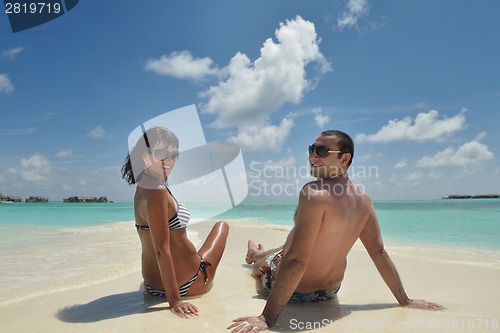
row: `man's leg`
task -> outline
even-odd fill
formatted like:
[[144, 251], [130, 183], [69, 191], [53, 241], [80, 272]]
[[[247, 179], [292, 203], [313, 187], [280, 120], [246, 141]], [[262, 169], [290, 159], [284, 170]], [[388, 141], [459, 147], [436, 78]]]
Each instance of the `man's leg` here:
[[248, 242], [248, 249], [247, 254], [245, 260], [248, 264], [255, 263], [252, 272], [252, 276], [259, 277], [263, 274], [261, 270], [269, 269], [269, 268], [265, 260], [269, 257], [268, 256], [278, 251], [283, 249], [283, 245], [277, 248], [265, 251], [261, 243], [257, 245], [254, 241], [250, 240]]

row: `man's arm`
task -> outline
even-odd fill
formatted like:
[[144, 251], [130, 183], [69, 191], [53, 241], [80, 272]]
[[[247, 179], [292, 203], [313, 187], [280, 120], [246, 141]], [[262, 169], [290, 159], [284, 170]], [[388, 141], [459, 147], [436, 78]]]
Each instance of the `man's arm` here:
[[324, 205], [321, 204], [322, 198], [321, 194], [307, 185], [305, 185], [300, 194], [298, 207], [295, 218], [295, 224], [291, 241], [290, 246], [280, 262], [277, 275], [272, 289], [270, 293], [265, 307], [261, 315], [257, 317], [241, 317], [232, 321], [236, 322], [227, 328], [234, 328], [233, 332], [238, 332], [242, 329], [260, 332], [275, 324], [284, 307], [287, 303], [302, 278], [307, 266], [316, 239], [320, 229], [324, 213]]
[[406, 293], [399, 275], [394, 264], [385, 250], [381, 235], [380, 228], [373, 205], [371, 205], [369, 217], [365, 227], [359, 237], [365, 247], [381, 276], [401, 306], [432, 310], [440, 310], [445, 308], [440, 305], [422, 300], [413, 300], [408, 297]]
[[370, 207], [370, 213], [365, 227], [359, 237], [383, 279], [393, 294], [396, 298], [400, 305], [407, 305], [410, 301], [405, 291], [398, 273], [394, 265], [387, 252], [385, 251], [378, 221], [373, 205]]
[[319, 192], [306, 185], [302, 190], [299, 197], [299, 202], [296, 214], [294, 230], [289, 249], [280, 262], [278, 271], [274, 285], [262, 314], [268, 326], [274, 325], [286, 304], [297, 287], [306, 269], [315, 242], [320, 229], [325, 209], [322, 203], [322, 196]]

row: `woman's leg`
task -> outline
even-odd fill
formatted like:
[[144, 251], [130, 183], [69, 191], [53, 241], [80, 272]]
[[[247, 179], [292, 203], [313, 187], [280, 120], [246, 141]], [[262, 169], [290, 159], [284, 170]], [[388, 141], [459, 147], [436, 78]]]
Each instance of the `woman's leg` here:
[[[218, 221], [214, 226], [208, 236], [204, 243], [199, 250], [198, 253], [203, 260], [211, 264], [211, 265], [207, 267], [208, 277], [207, 286], [213, 281], [215, 274], [217, 268], [219, 264], [223, 254], [226, 244], [228, 236], [229, 231], [229, 227], [227, 223], [223, 221]], [[205, 278], [201, 272], [198, 278], [204, 280]]]

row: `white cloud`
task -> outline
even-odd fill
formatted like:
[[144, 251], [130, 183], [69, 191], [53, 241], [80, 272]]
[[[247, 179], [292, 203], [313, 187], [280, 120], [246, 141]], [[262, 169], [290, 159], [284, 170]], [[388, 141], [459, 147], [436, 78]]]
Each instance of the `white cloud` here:
[[257, 125], [241, 127], [237, 135], [229, 138], [228, 141], [235, 143], [248, 150], [275, 150], [280, 148], [288, 137], [290, 132], [294, 125], [293, 119], [288, 118], [284, 118], [281, 122], [279, 126], [271, 125]]
[[367, 16], [370, 10], [368, 2], [365, 0], [349, 0], [346, 4], [344, 11], [340, 14], [337, 20], [337, 24], [340, 29], [347, 27], [351, 27], [355, 26], [360, 18]]
[[451, 165], [464, 166], [473, 164], [477, 164], [483, 161], [488, 160], [493, 158], [493, 153], [489, 150], [487, 146], [477, 141], [471, 141], [464, 144], [457, 149], [456, 150], [450, 147], [442, 151], [437, 153], [433, 156], [425, 156], [416, 163], [420, 167], [433, 167]]
[[424, 176], [425, 175], [421, 172], [412, 172], [414, 173], [410, 173], [405, 176], [405, 180], [408, 181], [415, 183], [420, 181]]
[[374, 142], [387, 142], [403, 140], [420, 141], [441, 141], [458, 131], [462, 130], [466, 127], [465, 120], [465, 109], [454, 117], [448, 118], [438, 119], [439, 115], [438, 111], [432, 110], [427, 113], [419, 113], [414, 120], [409, 117], [404, 118], [401, 120], [390, 120], [388, 124], [382, 127], [377, 133], [372, 135], [360, 134], [356, 136], [356, 141], [361, 142], [365, 141]]
[[220, 70], [214, 66], [213, 60], [207, 57], [194, 59], [189, 51], [183, 51], [181, 52], [173, 52], [169, 55], [164, 55], [157, 59], [149, 59], [146, 64], [146, 69], [150, 70], [162, 75], [170, 76], [181, 79], [186, 79], [199, 80], [207, 76], [217, 76], [220, 74]]
[[284, 198], [296, 198], [305, 181], [309, 181], [313, 179], [310, 175], [310, 168], [308, 164], [297, 165], [293, 154], [289, 150], [289, 155], [281, 160], [252, 161], [250, 167], [247, 171], [247, 179], [249, 183], [249, 196], [262, 197], [272, 197], [275, 199], [279, 197]]
[[403, 168], [407, 166], [408, 165], [406, 161], [406, 159], [405, 161], [404, 159], [400, 161], [393, 166], [396, 168]]
[[31, 120], [37, 122], [43, 122], [53, 118], [56, 114], [55, 112], [47, 112], [49, 113], [42, 114], [32, 118]]
[[9, 171], [11, 175], [17, 176], [23, 180], [28, 181], [42, 181], [46, 179], [50, 174], [52, 167], [50, 161], [46, 159], [43, 155], [38, 153], [26, 159], [22, 159], [20, 168], [16, 169], [12, 168]]
[[442, 172], [438, 171], [429, 171], [431, 172], [426, 172], [426, 178], [434, 180], [443, 178], [444, 174]]
[[36, 131], [36, 129], [34, 128], [27, 128], [25, 129], [12, 129], [0, 130], [0, 136], [8, 136], [23, 135], [27, 135], [32, 133]]
[[[263, 162], [259, 161], [253, 161], [250, 163], [251, 167], [248, 171], [248, 179], [266, 179], [271, 182], [295, 179], [298, 177], [304, 177], [304, 170], [300, 170], [296, 165], [296, 160], [293, 154], [291, 153], [286, 157], [276, 161], [269, 159]], [[305, 169], [306, 176], [309, 176], [309, 169]]]
[[265, 122], [269, 114], [275, 111], [285, 103], [298, 103], [306, 91], [312, 89], [314, 85], [306, 77], [306, 66], [312, 63], [318, 66], [319, 73], [323, 74], [332, 70], [330, 65], [325, 59], [319, 49], [320, 40], [317, 36], [314, 24], [298, 16], [293, 20], [288, 20], [284, 23], [280, 23], [280, 27], [275, 32], [277, 44], [270, 38], [265, 41], [260, 51], [260, 57], [252, 63], [250, 59], [244, 54], [238, 52], [232, 59], [226, 69], [227, 78], [216, 85], [210, 87], [199, 95], [209, 100], [202, 107], [203, 111], [217, 116], [213, 126], [218, 128], [253, 125], [257, 122]]
[[487, 132], [483, 131], [481, 132], [475, 137], [475, 141], [479, 141], [487, 137]]
[[88, 133], [93, 138], [101, 138], [105, 137], [106, 133], [106, 132], [101, 125], [99, 125]]
[[19, 54], [25, 49], [22, 47], [16, 47], [18, 48], [13, 48], [2, 52], [2, 56], [3, 58], [12, 59], [12, 60], [16, 58], [18, 54]]
[[[331, 65], [319, 50], [320, 39], [317, 35], [314, 24], [298, 16], [281, 24], [275, 32], [277, 43], [270, 38], [266, 40], [260, 50], [260, 56], [253, 62], [244, 54], [240, 52], [236, 53], [227, 66], [220, 70], [210, 58], [194, 58], [189, 51], [177, 52], [147, 61], [146, 68], [160, 74], [185, 79], [199, 80], [209, 76], [218, 78], [217, 82], [199, 93], [200, 97], [206, 99], [200, 106], [201, 110], [216, 117], [211, 125], [216, 129], [236, 127], [239, 132], [229, 140], [252, 150], [280, 148], [295, 123], [290, 117], [283, 119], [279, 125], [271, 124], [269, 115], [278, 110], [284, 103], [299, 103], [306, 92], [315, 88], [315, 84], [323, 74], [332, 71]], [[329, 121], [329, 117], [319, 112], [314, 118], [320, 127]], [[314, 74], [307, 75], [306, 68], [314, 70]]]
[[319, 128], [323, 128], [330, 120], [330, 119], [329, 115], [325, 114], [322, 108], [315, 108], [311, 111], [314, 113], [314, 119]]
[[[280, 170], [285, 169], [294, 166], [296, 162], [294, 155], [289, 155], [289, 156], [278, 161], [276, 161], [268, 160], [262, 163], [262, 168], [271, 170], [273, 174], [277, 171], [282, 171]], [[254, 163], [259, 163], [260, 165], [260, 162], [256, 162]]]
[[0, 93], [12, 93], [14, 90], [14, 86], [12, 82], [7, 74], [0, 74]]
[[72, 156], [73, 153], [71, 149], [67, 149], [69, 150], [62, 150], [57, 153], [57, 156], [60, 157], [68, 157]]

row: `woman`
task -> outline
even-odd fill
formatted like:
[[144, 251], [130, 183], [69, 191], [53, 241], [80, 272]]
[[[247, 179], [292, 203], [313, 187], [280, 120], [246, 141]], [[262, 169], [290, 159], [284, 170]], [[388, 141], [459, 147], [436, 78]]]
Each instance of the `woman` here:
[[148, 294], [155, 296], [167, 296], [171, 311], [179, 317], [187, 318], [193, 315], [198, 315], [198, 309], [193, 304], [183, 301], [181, 297], [199, 295], [207, 292], [210, 288], [225, 247], [228, 235], [228, 226], [226, 222], [220, 221], [215, 224], [201, 248], [198, 252], [187, 237], [186, 229], [190, 216], [189, 212], [183, 204], [178, 202], [165, 184], [167, 179], [179, 156], [179, 141], [173, 132], [161, 127], [154, 127], [145, 132], [127, 157], [121, 170], [123, 178], [130, 184], [137, 184], [134, 200], [134, 211], [136, 227], [142, 246], [142, 272], [145, 290]]

